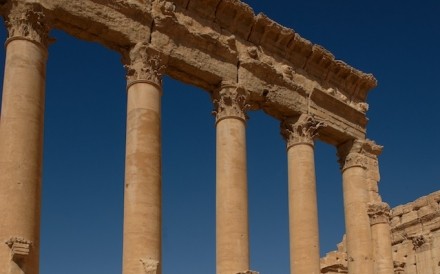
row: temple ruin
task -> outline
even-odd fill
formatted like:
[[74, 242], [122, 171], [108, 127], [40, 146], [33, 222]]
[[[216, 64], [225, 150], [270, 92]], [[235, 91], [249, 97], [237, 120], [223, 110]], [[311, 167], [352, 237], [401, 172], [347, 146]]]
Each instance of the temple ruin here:
[[[79, 39], [97, 42], [119, 53], [126, 71], [127, 87], [127, 117], [123, 249], [123, 274], [162, 274], [161, 187], [161, 110], [162, 76], [166, 74], [179, 81], [199, 87], [211, 93], [216, 121], [216, 274], [259, 273], [250, 269], [249, 256], [246, 148], [246, 111], [261, 110], [280, 121], [280, 130], [286, 141], [288, 161], [290, 251], [291, 273], [408, 274], [440, 274], [440, 192], [391, 210], [380, 198], [377, 184], [380, 178], [378, 159], [383, 147], [366, 138], [367, 93], [377, 85], [376, 79], [338, 60], [324, 48], [305, 39], [291, 29], [283, 27], [263, 14], [255, 14], [249, 6], [237, 0], [1, 0], [0, 11], [7, 26], [6, 57], [0, 130], [0, 274], [39, 274], [39, 266], [42, 145], [46, 69], [50, 29], [60, 29]], [[320, 259], [314, 156], [314, 142], [316, 138], [337, 147], [343, 183], [346, 235], [337, 250]]]

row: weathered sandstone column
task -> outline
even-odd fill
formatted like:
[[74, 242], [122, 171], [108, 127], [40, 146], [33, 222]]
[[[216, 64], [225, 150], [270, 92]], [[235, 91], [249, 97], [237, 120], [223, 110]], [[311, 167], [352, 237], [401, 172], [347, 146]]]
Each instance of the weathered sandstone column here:
[[345, 215], [346, 235], [348, 262], [348, 270], [349, 274], [373, 274], [373, 247], [369, 216], [368, 215], [368, 204], [370, 201], [370, 193], [367, 178], [367, 172], [369, 167], [374, 163], [376, 155], [381, 149], [381, 147], [368, 140], [355, 140], [342, 145], [337, 149], [340, 157], [343, 179], [344, 205]]
[[282, 134], [287, 142], [289, 188], [288, 186], [289, 202], [290, 251], [291, 269], [291, 274], [297, 273], [320, 274], [319, 234], [318, 227], [318, 215], [316, 191], [314, 153], [314, 138], [318, 128], [323, 124], [317, 122], [310, 116], [304, 114], [294, 119], [284, 121], [282, 125]]
[[123, 256], [123, 274], [155, 273], [161, 274], [161, 131], [161, 76], [163, 67], [161, 57], [143, 43], [139, 43], [130, 51], [127, 63], [127, 120], [125, 178], [124, 213]]
[[372, 234], [373, 246], [374, 272], [376, 274], [393, 274], [394, 272], [392, 249], [391, 233], [390, 226], [390, 209], [388, 204], [381, 202], [369, 203], [368, 213], [370, 217], [370, 221]]
[[234, 85], [224, 83], [219, 90], [213, 93], [213, 100], [215, 108], [214, 113], [216, 117], [216, 197], [216, 246], [217, 274], [234, 274], [249, 270], [249, 249], [248, 216], [247, 178], [246, 155], [246, 139], [245, 135], [246, 117], [245, 113], [247, 96], [244, 90], [238, 88]]
[[5, 17], [5, 21], [9, 34], [6, 43], [6, 60], [3, 89], [2, 108], [0, 128], [0, 274], [37, 274], [39, 270], [40, 217], [43, 129], [45, 81], [47, 54], [48, 30], [44, 22], [44, 14], [36, 8], [22, 4], [15, 4]]

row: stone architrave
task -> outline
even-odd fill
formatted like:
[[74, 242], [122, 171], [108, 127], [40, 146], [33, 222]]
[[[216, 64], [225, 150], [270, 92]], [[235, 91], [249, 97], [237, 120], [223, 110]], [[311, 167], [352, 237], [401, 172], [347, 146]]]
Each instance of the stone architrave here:
[[222, 83], [221, 87], [213, 93], [214, 113], [216, 120], [216, 240], [216, 274], [235, 274], [249, 269], [249, 239], [248, 216], [247, 174], [246, 155], [246, 141], [245, 130], [246, 124], [247, 92], [233, 84]]
[[377, 274], [393, 274], [394, 272], [392, 250], [391, 234], [390, 225], [390, 208], [387, 203], [379, 202], [374, 202], [369, 204], [368, 210], [368, 214], [370, 217], [371, 231], [372, 235], [373, 247], [374, 273]]
[[305, 273], [316, 274], [320, 273], [319, 231], [318, 230], [318, 215], [316, 189], [315, 167], [314, 158], [314, 139], [318, 130], [324, 124], [318, 122], [309, 115], [304, 114], [295, 118], [287, 119], [282, 123], [281, 132], [287, 143], [288, 165], [288, 172], [289, 186], [288, 185], [289, 203], [290, 253], [291, 273]]
[[6, 42], [6, 51], [0, 131], [0, 274], [20, 273], [33, 274], [38, 274], [39, 270], [41, 186], [45, 89], [48, 37], [49, 28], [46, 23], [46, 18], [41, 8], [30, 4], [20, 3], [14, 1], [4, 18], [8, 31], [8, 38]]
[[345, 217], [348, 269], [348, 274], [354, 274], [361, 273], [366, 274], [370, 274], [374, 273], [372, 232], [371, 234], [370, 219], [368, 215], [368, 204], [371, 199], [370, 188], [368, 184], [368, 172], [373, 162], [377, 161], [377, 153], [382, 148], [370, 140], [353, 140], [338, 147], [338, 152], [340, 159], [343, 181], [343, 190]]
[[161, 89], [162, 85], [161, 78], [164, 67], [164, 58], [144, 43], [138, 43], [131, 50], [126, 59], [127, 81], [127, 121], [126, 144], [124, 211], [123, 256], [123, 274], [129, 274], [148, 273], [161, 274], [161, 158]]

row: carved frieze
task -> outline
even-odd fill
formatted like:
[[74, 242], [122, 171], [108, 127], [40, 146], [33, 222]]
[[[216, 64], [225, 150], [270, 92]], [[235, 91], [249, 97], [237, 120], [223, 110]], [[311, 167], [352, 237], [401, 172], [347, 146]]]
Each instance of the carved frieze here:
[[8, 32], [8, 41], [15, 39], [25, 39], [46, 47], [47, 47], [49, 40], [48, 35], [49, 31], [49, 27], [46, 23], [45, 15], [40, 6], [17, 3], [19, 1], [12, 1], [12, 4], [10, 10], [4, 18], [5, 22]]
[[12, 259], [15, 260], [23, 258], [29, 255], [31, 249], [32, 243], [32, 242], [21, 237], [11, 237], [6, 243], [9, 247], [11, 250]]
[[290, 148], [292, 146], [303, 143], [308, 144], [313, 146], [314, 142], [313, 140], [317, 135], [319, 129], [325, 126], [325, 124], [316, 120], [311, 116], [306, 114], [303, 114], [297, 117], [284, 120], [281, 124], [281, 133], [287, 142], [287, 148]]
[[157, 87], [161, 88], [162, 84], [162, 77], [166, 67], [166, 58], [157, 51], [144, 42], [140, 42], [135, 45], [129, 52], [123, 60], [125, 64], [126, 74], [128, 85], [129, 86], [137, 82], [147, 82], [157, 86]]
[[248, 119], [246, 112], [250, 107], [247, 101], [248, 99], [248, 92], [245, 90], [231, 83], [222, 83], [221, 87], [216, 91], [212, 95], [214, 107], [213, 114], [216, 118], [216, 122], [226, 118], [234, 118], [239, 119], [245, 121]]
[[368, 209], [368, 214], [370, 218], [370, 223], [372, 226], [376, 224], [385, 223], [389, 223], [390, 221], [390, 208], [388, 204], [383, 202], [379, 202], [375, 203], [370, 203]]
[[143, 273], [148, 274], [158, 274], [159, 262], [160, 261], [149, 258], [147, 259], [142, 259], [140, 260], [143, 266], [145, 272]]

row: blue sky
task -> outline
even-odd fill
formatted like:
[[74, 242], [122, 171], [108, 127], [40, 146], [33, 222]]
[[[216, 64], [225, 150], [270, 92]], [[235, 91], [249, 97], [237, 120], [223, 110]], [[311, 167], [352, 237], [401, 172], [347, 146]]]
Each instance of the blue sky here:
[[[58, 41], [50, 47], [47, 78], [44, 151], [41, 274], [115, 274], [121, 272], [123, 192], [126, 100], [124, 71], [118, 54], [99, 45], [78, 40], [54, 29], [52, 34]], [[434, 0], [412, 1], [349, 1], [345, 0], [275, 1], [248, 1], [256, 12], [263, 12], [280, 23], [293, 29], [312, 42], [323, 45], [338, 58], [363, 71], [374, 73], [380, 84], [368, 96], [369, 110], [368, 137], [385, 146], [380, 161], [381, 176], [380, 191], [384, 200], [393, 206], [408, 202], [439, 189], [439, 122], [438, 104], [440, 93], [438, 86], [440, 55], [440, 2]], [[165, 78], [163, 100], [163, 268], [165, 274], [202, 274], [215, 273], [215, 132], [211, 101], [208, 92]], [[251, 112], [247, 130], [251, 254], [251, 268], [263, 274], [289, 273], [287, 191], [287, 163], [284, 142], [279, 133], [279, 122], [261, 112]], [[322, 253], [333, 250], [344, 234], [341, 178], [334, 147], [318, 142], [315, 150]], [[3, 27], [0, 31], [1, 39], [6, 39]], [[0, 61], [4, 64], [4, 50]]]

